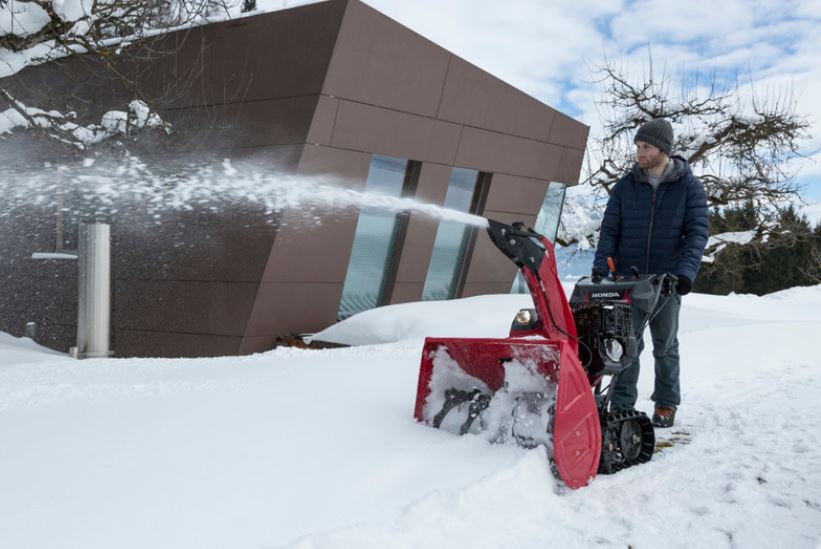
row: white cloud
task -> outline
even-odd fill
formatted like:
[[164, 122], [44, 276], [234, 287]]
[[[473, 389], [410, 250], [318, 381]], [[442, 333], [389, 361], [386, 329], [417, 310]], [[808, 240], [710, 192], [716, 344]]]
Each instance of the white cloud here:
[[753, 27], [754, 16], [749, 7], [752, 3], [741, 0], [692, 0], [685, 2], [643, 0], [632, 3], [629, 8], [616, 16], [611, 23], [614, 39], [627, 46], [661, 42], [679, 42], [709, 38], [730, 32], [734, 29]]
[[821, 18], [821, 3], [816, 0], [800, 0], [799, 6], [796, 10], [796, 16], [802, 17]]

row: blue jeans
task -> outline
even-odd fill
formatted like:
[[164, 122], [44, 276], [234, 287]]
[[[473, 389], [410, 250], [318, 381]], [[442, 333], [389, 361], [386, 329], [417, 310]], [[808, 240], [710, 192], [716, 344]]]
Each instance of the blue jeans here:
[[[680, 372], [679, 357], [679, 346], [677, 336], [681, 303], [681, 296], [675, 293], [671, 296], [660, 298], [658, 305], [658, 313], [649, 324], [653, 345], [653, 354], [655, 362], [655, 385], [651, 399], [659, 406], [679, 406], [681, 398], [679, 379]], [[633, 408], [638, 398], [637, 384], [640, 370], [640, 363], [638, 355], [631, 365], [622, 372], [612, 390], [611, 409]], [[637, 313], [633, 318], [634, 331], [639, 329], [643, 316]], [[643, 334], [637, 334], [639, 357], [644, 348]]]

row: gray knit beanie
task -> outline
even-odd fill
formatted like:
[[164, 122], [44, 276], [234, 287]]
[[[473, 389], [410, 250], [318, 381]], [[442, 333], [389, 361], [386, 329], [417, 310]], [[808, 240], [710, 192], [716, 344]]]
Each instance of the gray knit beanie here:
[[635, 136], [634, 142], [642, 141], [650, 144], [658, 148], [668, 156], [671, 156], [674, 137], [672, 126], [666, 119], [655, 119], [645, 123], [640, 127]]

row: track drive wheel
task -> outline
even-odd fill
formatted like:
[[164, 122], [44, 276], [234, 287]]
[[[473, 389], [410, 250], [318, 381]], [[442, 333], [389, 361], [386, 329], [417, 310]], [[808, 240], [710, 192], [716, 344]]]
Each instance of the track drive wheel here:
[[631, 466], [647, 462], [652, 458], [655, 442], [655, 436], [651, 421], [644, 413], [633, 410], [621, 410], [608, 413], [602, 425], [602, 450], [598, 474], [611, 474]]

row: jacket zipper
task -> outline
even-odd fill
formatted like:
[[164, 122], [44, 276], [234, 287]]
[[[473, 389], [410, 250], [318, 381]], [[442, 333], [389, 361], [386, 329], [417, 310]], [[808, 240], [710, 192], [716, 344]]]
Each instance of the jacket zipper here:
[[654, 187], [651, 202], [651, 206], [650, 225], [648, 233], [647, 243], [646, 248], [646, 263], [645, 274], [649, 274], [650, 270], [649, 268], [650, 260], [650, 248], [652, 237], [654, 222], [655, 209], [656, 201], [656, 195], [657, 189]]

